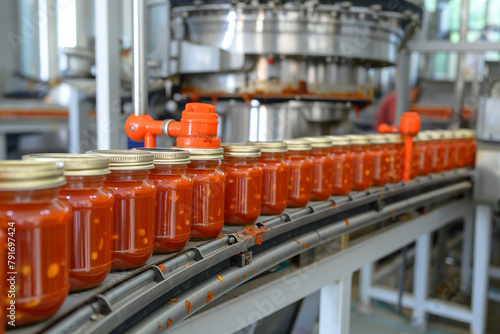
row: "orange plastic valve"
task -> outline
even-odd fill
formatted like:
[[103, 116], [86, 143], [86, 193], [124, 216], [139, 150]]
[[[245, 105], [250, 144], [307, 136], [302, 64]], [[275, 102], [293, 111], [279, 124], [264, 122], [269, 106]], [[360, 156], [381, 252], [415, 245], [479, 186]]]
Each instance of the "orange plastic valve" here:
[[181, 121], [170, 120], [158, 121], [153, 120], [151, 116], [147, 115], [133, 115], [129, 116], [125, 124], [125, 129], [128, 136], [135, 141], [145, 141], [145, 147], [156, 147], [156, 135], [165, 135], [171, 137], [177, 136], [177, 146], [186, 147], [209, 148], [220, 148], [220, 140], [217, 136], [218, 115], [215, 111], [215, 107], [209, 104], [195, 103], [188, 103], [182, 114]]
[[379, 132], [384, 133], [390, 133], [399, 132], [403, 136], [404, 140], [404, 153], [403, 176], [403, 181], [409, 181], [410, 179], [411, 166], [413, 143], [413, 137], [417, 135], [420, 130], [420, 118], [417, 112], [407, 112], [402, 115], [400, 122], [400, 127], [390, 126], [386, 124], [381, 124], [379, 127]]

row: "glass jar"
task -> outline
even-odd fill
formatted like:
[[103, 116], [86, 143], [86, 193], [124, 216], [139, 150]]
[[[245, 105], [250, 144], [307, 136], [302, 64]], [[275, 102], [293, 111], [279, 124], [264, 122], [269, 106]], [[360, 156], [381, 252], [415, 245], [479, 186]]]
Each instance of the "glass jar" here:
[[62, 165], [50, 162], [3, 161], [0, 164], [0, 227], [4, 232], [11, 232], [16, 244], [7, 249], [16, 257], [12, 258], [2, 270], [9, 276], [15, 276], [15, 287], [7, 287], [15, 292], [15, 298], [10, 292], [3, 295], [6, 304], [10, 305], [11, 301], [15, 301], [15, 325], [19, 326], [36, 322], [46, 319], [55, 314], [62, 305], [69, 291], [69, 224], [71, 217], [71, 208], [66, 202], [59, 199], [58, 195], [61, 186], [65, 184]]
[[431, 144], [431, 138], [428, 133], [424, 132], [419, 132], [414, 138], [414, 151], [413, 155], [414, 161], [414, 165], [417, 172], [416, 176], [417, 175], [422, 176], [428, 175], [431, 171], [432, 152]]
[[444, 149], [443, 162], [443, 170], [451, 170], [455, 168], [456, 154], [456, 148], [453, 131], [446, 130], [442, 132], [442, 141]]
[[224, 225], [224, 193], [225, 177], [224, 173], [219, 167], [220, 163], [223, 158], [223, 148], [208, 149], [196, 148], [181, 148], [190, 152], [191, 156], [191, 161], [187, 168], [186, 172], [193, 182], [193, 221], [191, 227], [191, 239], [208, 239], [217, 237]]
[[387, 134], [383, 136], [385, 136], [388, 142], [387, 147], [387, 151], [389, 155], [388, 178], [388, 183], [396, 183], [401, 182], [402, 178], [403, 171], [404, 155], [404, 148], [403, 141], [402, 137], [398, 134]]
[[82, 154], [54, 153], [24, 155], [22, 160], [35, 161], [48, 161], [64, 163], [64, 172], [67, 182], [61, 189], [59, 193], [59, 198], [68, 202], [72, 209], [72, 219], [69, 225], [70, 255], [69, 267], [70, 291], [78, 291], [97, 286], [103, 281], [110, 271], [112, 262], [111, 251], [111, 240], [114, 197], [110, 191], [104, 187], [105, 174], [109, 174], [109, 162], [107, 158]]
[[333, 157], [331, 153], [332, 141], [327, 137], [306, 137], [301, 138], [310, 142], [312, 148], [310, 152], [309, 157], [312, 162], [312, 181], [311, 200], [319, 201], [328, 199], [331, 195], [333, 191], [333, 182], [334, 166]]
[[259, 216], [261, 211], [262, 171], [261, 167], [257, 166], [256, 158], [261, 156], [261, 150], [259, 146], [254, 145], [232, 144], [223, 144], [224, 154], [224, 160], [222, 161], [221, 168], [224, 172], [226, 177], [225, 182], [225, 203], [224, 214], [225, 224], [238, 225], [244, 225], [253, 224]]
[[285, 154], [285, 158], [288, 162], [289, 170], [288, 196], [287, 207], [303, 207], [311, 200], [312, 188], [312, 162], [309, 157], [311, 149], [311, 145], [308, 141], [296, 139], [285, 140], [289, 149]]
[[160, 148], [135, 148], [134, 150], [144, 151], [154, 155], [154, 164], [155, 168], [151, 170], [148, 178], [155, 184], [157, 189], [156, 202], [154, 232], [154, 252], [159, 253], [163, 253], [181, 250], [188, 243], [191, 234], [193, 183], [186, 173], [186, 168], [190, 161], [190, 152], [176, 149]]
[[154, 225], [156, 194], [156, 187], [152, 181], [148, 180], [150, 169], [154, 168], [153, 162], [154, 158], [152, 154], [144, 152], [121, 150], [95, 150], [86, 153], [104, 156], [109, 159], [109, 166], [111, 173], [107, 175], [104, 184], [112, 193], [114, 197], [113, 219], [111, 243], [112, 247], [112, 269], [117, 270], [136, 268], [146, 263], [153, 253], [154, 245]]
[[369, 135], [370, 145], [370, 152], [373, 156], [373, 160], [372, 185], [377, 186], [382, 186], [388, 183], [389, 176], [390, 160], [390, 152], [388, 143], [387, 138], [383, 135], [379, 134]]
[[464, 133], [466, 149], [466, 153], [465, 164], [466, 167], [475, 167], [476, 151], [475, 130], [466, 130]]
[[285, 159], [285, 152], [287, 152], [287, 144], [282, 141], [265, 141], [263, 142], [253, 142], [248, 144], [258, 145], [261, 149], [261, 156], [257, 158], [257, 164], [261, 167], [262, 171], [261, 213], [265, 215], [275, 215], [280, 214], [286, 209], [288, 198], [289, 169], [288, 164]]
[[372, 183], [373, 161], [373, 156], [370, 151], [369, 146], [369, 137], [362, 135], [350, 135], [346, 137], [350, 139], [352, 146], [351, 146], [353, 157], [353, 185], [351, 189], [361, 191], [366, 190], [370, 187]]
[[445, 148], [442, 139], [442, 133], [438, 131], [430, 131], [429, 134], [431, 138], [430, 145], [429, 145], [432, 151], [431, 168], [431, 173], [438, 173], [442, 171], [444, 167], [444, 160]]
[[351, 144], [349, 139], [345, 136], [327, 136], [332, 142], [331, 152], [333, 157], [334, 164], [333, 183], [332, 196], [340, 196], [349, 194], [352, 188], [353, 174], [353, 157], [351, 151]]
[[465, 138], [465, 134], [462, 129], [461, 129], [454, 131], [455, 152], [455, 159], [456, 157], [455, 164], [456, 168], [461, 168], [465, 167], [466, 163], [467, 149], [467, 143]]

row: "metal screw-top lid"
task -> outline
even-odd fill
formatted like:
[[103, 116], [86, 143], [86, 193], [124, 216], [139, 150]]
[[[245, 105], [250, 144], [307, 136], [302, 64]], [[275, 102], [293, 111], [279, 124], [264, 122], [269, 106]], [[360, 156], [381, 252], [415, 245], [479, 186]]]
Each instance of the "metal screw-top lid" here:
[[261, 150], [260, 146], [247, 144], [226, 143], [221, 145], [224, 151], [224, 156], [233, 157], [261, 157]]
[[414, 141], [429, 141], [431, 140], [431, 136], [427, 132], [423, 132], [421, 131], [414, 137], [413, 138]]
[[171, 148], [185, 150], [190, 152], [190, 159], [191, 161], [196, 160], [222, 160], [223, 158], [223, 148], [203, 148], [181, 147], [173, 147]]
[[270, 153], [280, 153], [287, 152], [288, 148], [287, 143], [283, 141], [256, 141], [254, 142], [248, 142], [245, 144], [252, 145], [257, 145], [261, 148], [261, 152]]
[[137, 151], [121, 150], [94, 150], [85, 152], [88, 154], [101, 156], [109, 158], [109, 170], [141, 170], [150, 169], [154, 168], [154, 155], [150, 153], [146, 152]]
[[64, 176], [83, 176], [104, 175], [110, 173], [109, 166], [109, 160], [105, 157], [96, 155], [63, 153], [42, 153], [38, 154], [23, 155], [23, 160], [27, 161], [54, 162], [59, 162], [64, 163]]
[[471, 129], [464, 129], [462, 130], [464, 134], [464, 138], [475, 138], [476, 136], [476, 131]]
[[332, 140], [327, 137], [303, 137], [299, 139], [305, 140], [311, 143], [312, 148], [327, 148], [332, 147]]
[[153, 154], [154, 158], [154, 164], [188, 164], [190, 161], [190, 155], [189, 151], [184, 150], [180, 149], [166, 148], [149, 148], [142, 147], [138, 148], [134, 148], [132, 149]]
[[380, 134], [372, 134], [374, 135], [369, 135], [369, 138], [370, 144], [387, 144], [388, 142], [388, 140], [384, 135]]
[[382, 136], [386, 137], [388, 143], [394, 144], [398, 144], [403, 143], [403, 139], [401, 135], [399, 134], [385, 134]]
[[9, 161], [0, 161], [0, 190], [30, 190], [51, 188], [61, 186], [65, 184], [67, 179], [63, 176], [64, 168], [64, 163], [14, 160]]
[[445, 130], [443, 131], [439, 131], [441, 132], [444, 139], [451, 139], [455, 138], [454, 133], [454, 132], [449, 130]]
[[346, 136], [324, 136], [326, 137], [332, 141], [332, 146], [346, 146], [351, 145], [351, 143], [350, 139]]
[[302, 151], [311, 150], [312, 147], [310, 142], [306, 140], [300, 139], [289, 139], [284, 141], [286, 142], [289, 151]]
[[443, 139], [443, 133], [440, 131], [428, 131], [427, 133], [433, 141], [434, 140], [438, 140]]
[[369, 137], [365, 135], [347, 135], [347, 137], [350, 141], [352, 145], [365, 145], [370, 143]]

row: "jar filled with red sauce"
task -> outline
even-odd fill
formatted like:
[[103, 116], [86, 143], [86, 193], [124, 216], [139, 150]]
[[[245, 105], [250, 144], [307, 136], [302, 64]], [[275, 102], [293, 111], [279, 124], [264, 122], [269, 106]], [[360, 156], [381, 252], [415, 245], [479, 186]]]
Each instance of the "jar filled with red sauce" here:
[[387, 138], [381, 134], [369, 135], [370, 145], [370, 152], [373, 156], [373, 160], [372, 185], [377, 186], [382, 186], [388, 183], [389, 177], [389, 169], [391, 164], [390, 159], [391, 157]]
[[[15, 290], [15, 294], [4, 290], [2, 297], [6, 306], [15, 303], [15, 326], [20, 326], [44, 320], [55, 314], [62, 305], [69, 291], [69, 223], [71, 219], [71, 207], [58, 197], [60, 187], [66, 183], [63, 173], [63, 165], [50, 162], [12, 161], [1, 161], [0, 166], [0, 229], [15, 241], [7, 250], [15, 255], [9, 259], [2, 271], [11, 276], [15, 276], [15, 284], [6, 288]], [[11, 314], [6, 308], [7, 316]]]
[[70, 291], [78, 291], [97, 286], [103, 281], [110, 271], [112, 262], [111, 246], [112, 223], [114, 198], [112, 194], [104, 185], [105, 175], [110, 173], [108, 159], [104, 157], [81, 154], [55, 153], [44, 153], [23, 156], [23, 160], [34, 161], [50, 161], [64, 163], [64, 172], [67, 182], [61, 189], [59, 193], [59, 198], [68, 202], [72, 209], [72, 219], [69, 225], [69, 231], [70, 258], [69, 265]]
[[388, 142], [387, 147], [389, 155], [388, 183], [397, 183], [402, 181], [403, 168], [404, 158], [404, 148], [402, 136], [398, 134], [385, 134], [384, 136], [386, 137]]
[[190, 152], [181, 150], [166, 148], [136, 148], [133, 150], [138, 150], [150, 153], [154, 155], [154, 164], [155, 168], [151, 170], [148, 178], [155, 184], [157, 189], [156, 202], [154, 232], [154, 252], [159, 253], [171, 252], [180, 250], [188, 243], [191, 233], [193, 182], [186, 173], [186, 168], [190, 161]]
[[268, 215], [274, 215], [281, 214], [286, 208], [288, 200], [288, 194], [289, 170], [288, 164], [285, 158], [285, 152], [287, 152], [287, 144], [283, 141], [265, 141], [261, 142], [253, 142], [248, 144], [258, 145], [261, 149], [261, 156], [256, 158], [257, 164], [262, 170], [261, 212], [261, 214]]
[[414, 142], [413, 154], [412, 169], [412, 178], [416, 176], [423, 176], [428, 175], [431, 171], [432, 151], [431, 142], [431, 138], [428, 133], [424, 132], [420, 132], [413, 138]]
[[262, 168], [257, 165], [256, 159], [261, 156], [261, 150], [259, 146], [254, 145], [232, 144], [223, 144], [224, 154], [224, 160], [222, 161], [221, 168], [224, 172], [226, 177], [225, 182], [225, 203], [224, 214], [225, 224], [238, 225], [244, 225], [253, 224], [260, 215], [261, 209], [262, 175]]
[[153, 253], [154, 245], [154, 233], [156, 190], [155, 184], [147, 178], [153, 167], [154, 155], [146, 152], [121, 150], [96, 150], [87, 152], [109, 158], [109, 166], [111, 173], [107, 175], [104, 184], [112, 193], [114, 197], [113, 218], [111, 244], [113, 262], [112, 269], [117, 270], [136, 268], [146, 263]]
[[223, 148], [217, 148], [208, 149], [202, 148], [181, 148], [190, 152], [190, 163], [187, 168], [186, 172], [193, 182], [193, 213], [191, 229], [191, 239], [209, 239], [217, 237], [224, 225], [225, 174], [219, 167], [223, 156]]
[[475, 130], [465, 130], [464, 133], [466, 149], [465, 164], [466, 167], [475, 167], [476, 151]]
[[443, 164], [443, 170], [451, 170], [455, 168], [456, 156], [456, 145], [453, 131], [446, 130], [442, 132], [442, 141], [444, 149]]
[[311, 144], [307, 140], [293, 139], [285, 140], [289, 149], [285, 154], [285, 158], [288, 162], [289, 170], [288, 196], [287, 207], [303, 207], [311, 200], [312, 190], [313, 165], [310, 158]]
[[456, 151], [455, 156], [455, 164], [456, 168], [464, 168], [466, 164], [467, 147], [467, 143], [465, 139], [465, 134], [462, 128], [458, 130], [454, 131], [455, 151]]
[[339, 196], [346, 195], [352, 190], [353, 172], [353, 156], [351, 150], [351, 143], [347, 136], [327, 136], [332, 142], [331, 152], [333, 159], [334, 167], [332, 196]]
[[439, 131], [429, 131], [428, 133], [431, 138], [430, 145], [429, 145], [432, 151], [431, 168], [431, 173], [438, 173], [442, 171], [444, 167], [444, 158], [445, 150], [442, 133]]
[[360, 135], [350, 135], [347, 136], [350, 140], [352, 146], [351, 147], [353, 158], [353, 183], [352, 190], [355, 190], [359, 191], [366, 190], [372, 185], [373, 167], [373, 156], [369, 149], [370, 144], [368, 136]]
[[327, 137], [304, 137], [302, 139], [310, 142], [312, 148], [309, 154], [309, 157], [313, 164], [311, 200], [319, 201], [328, 199], [331, 195], [333, 191], [333, 182], [334, 166], [333, 155], [331, 154], [332, 140]]

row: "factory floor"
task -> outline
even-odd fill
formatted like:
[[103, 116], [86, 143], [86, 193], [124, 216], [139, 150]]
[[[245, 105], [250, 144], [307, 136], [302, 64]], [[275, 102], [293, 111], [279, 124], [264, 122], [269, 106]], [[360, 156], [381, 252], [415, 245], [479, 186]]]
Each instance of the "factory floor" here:
[[[426, 333], [437, 334], [460, 333], [469, 333], [468, 325], [462, 323], [439, 317], [429, 316], [428, 322], [428, 326], [425, 330], [415, 328], [410, 326], [411, 312], [409, 309], [403, 309], [401, 314], [398, 314], [394, 305], [387, 304], [382, 302], [374, 301], [372, 312], [365, 314], [360, 312], [358, 307], [359, 303], [358, 286], [358, 276], [356, 272], [353, 279], [352, 294], [353, 303], [352, 307], [350, 329], [350, 333], [355, 334], [367, 333], [374, 334], [417, 334]], [[458, 265], [446, 265], [444, 278], [441, 278], [436, 286], [435, 297], [444, 296], [451, 289], [450, 282], [456, 281], [460, 274]], [[487, 333], [500, 333], [500, 303], [489, 301], [488, 308], [487, 329]], [[460, 292], [458, 292], [455, 297], [454, 302], [465, 305], [470, 305], [470, 296]], [[411, 283], [412, 271], [409, 269], [405, 285], [406, 291], [411, 291]], [[490, 285], [490, 290], [500, 290], [500, 281], [491, 280]]]

